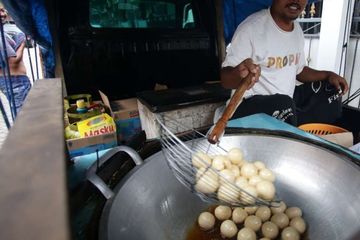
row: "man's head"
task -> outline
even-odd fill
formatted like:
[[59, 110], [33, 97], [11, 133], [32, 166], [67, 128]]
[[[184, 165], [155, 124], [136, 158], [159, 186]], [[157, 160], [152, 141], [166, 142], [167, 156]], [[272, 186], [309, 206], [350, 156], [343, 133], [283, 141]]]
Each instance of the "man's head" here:
[[4, 6], [0, 1], [0, 17], [2, 21], [5, 21], [8, 17], [9, 16], [7, 11], [4, 7]]
[[284, 21], [294, 21], [301, 13], [304, 9], [307, 3], [307, 0], [273, 0], [271, 8], [271, 12], [274, 18], [280, 19]]

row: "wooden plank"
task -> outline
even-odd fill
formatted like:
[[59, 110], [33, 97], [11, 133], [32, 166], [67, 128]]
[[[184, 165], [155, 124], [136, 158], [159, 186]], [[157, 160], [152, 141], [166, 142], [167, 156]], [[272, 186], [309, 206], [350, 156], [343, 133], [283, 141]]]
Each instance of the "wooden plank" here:
[[63, 103], [61, 79], [44, 79], [36, 81], [29, 94], [0, 152], [0, 239], [10, 240], [15, 239], [58, 240], [69, 239], [69, 226], [67, 206], [66, 175], [63, 123]]

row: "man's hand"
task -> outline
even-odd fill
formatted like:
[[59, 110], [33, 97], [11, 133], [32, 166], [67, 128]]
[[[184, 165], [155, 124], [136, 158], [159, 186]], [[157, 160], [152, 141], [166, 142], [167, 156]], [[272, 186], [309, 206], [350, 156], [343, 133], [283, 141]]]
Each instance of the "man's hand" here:
[[341, 95], [343, 95], [347, 92], [349, 88], [347, 83], [345, 79], [342, 77], [333, 72], [329, 72], [328, 80], [331, 85], [333, 85], [338, 91], [342, 90]]
[[254, 85], [259, 79], [261, 72], [259, 65], [253, 63], [252, 59], [248, 58], [249, 59], [246, 59], [238, 65], [235, 67], [238, 74], [241, 78], [242, 79], [246, 78], [250, 73], [254, 74], [254, 76], [251, 80], [251, 84], [249, 85], [248, 90], [254, 86]]

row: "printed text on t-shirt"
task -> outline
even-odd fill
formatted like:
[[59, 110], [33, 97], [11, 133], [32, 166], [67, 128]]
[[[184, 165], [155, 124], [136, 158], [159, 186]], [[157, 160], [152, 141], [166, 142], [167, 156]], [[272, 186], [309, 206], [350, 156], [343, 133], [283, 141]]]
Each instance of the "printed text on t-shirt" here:
[[270, 68], [275, 68], [280, 69], [287, 66], [296, 65], [298, 64], [300, 59], [301, 53], [297, 53], [295, 54], [291, 54], [287, 56], [281, 57], [268, 57], [268, 62], [267, 67]]

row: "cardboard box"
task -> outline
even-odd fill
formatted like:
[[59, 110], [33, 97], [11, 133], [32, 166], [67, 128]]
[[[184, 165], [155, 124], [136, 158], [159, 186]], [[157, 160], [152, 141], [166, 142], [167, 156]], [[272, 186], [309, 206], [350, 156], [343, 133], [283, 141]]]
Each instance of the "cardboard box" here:
[[104, 134], [91, 137], [83, 138], [72, 139], [66, 140], [66, 143], [70, 158], [87, 154], [94, 153], [94, 152], [114, 147], [118, 146], [117, 145], [117, 138], [116, 133], [107, 133], [109, 134]]
[[121, 100], [114, 101], [110, 102], [108, 98], [103, 92], [99, 91], [101, 97], [104, 104], [109, 108], [111, 112], [111, 116], [112, 116], [116, 124], [118, 142], [120, 143], [126, 141], [135, 134], [141, 132], [141, 124], [140, 120], [138, 107], [137, 102], [137, 98], [132, 98]]

